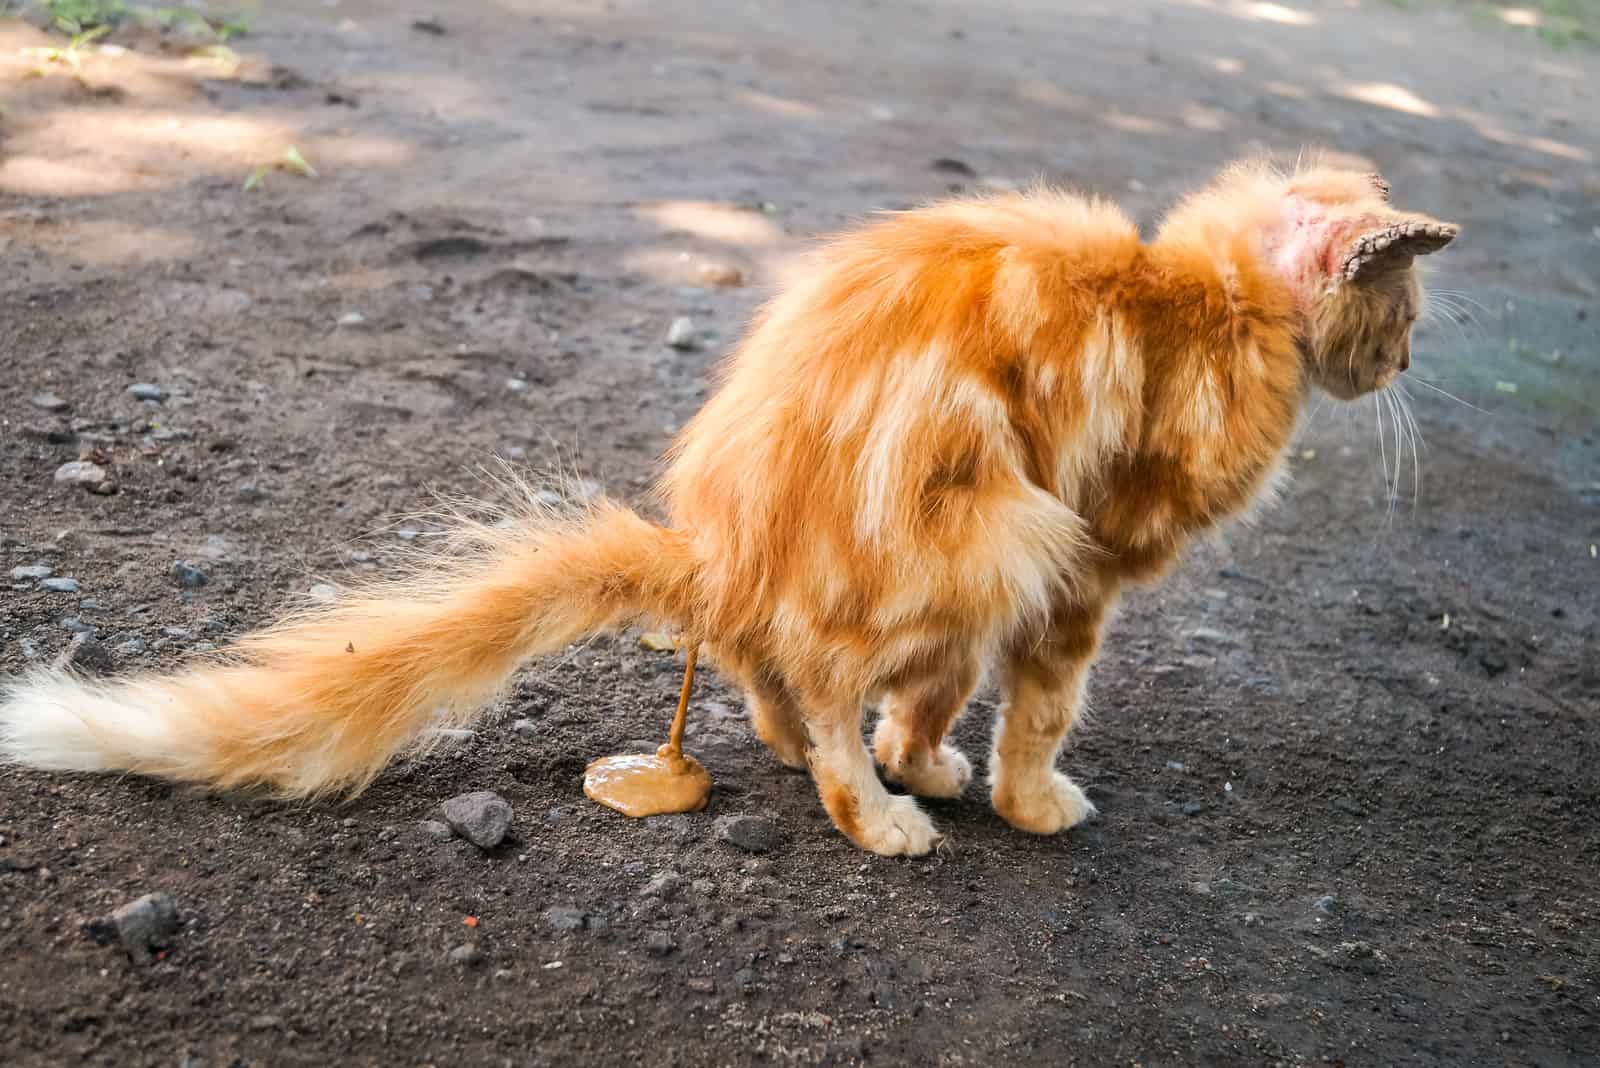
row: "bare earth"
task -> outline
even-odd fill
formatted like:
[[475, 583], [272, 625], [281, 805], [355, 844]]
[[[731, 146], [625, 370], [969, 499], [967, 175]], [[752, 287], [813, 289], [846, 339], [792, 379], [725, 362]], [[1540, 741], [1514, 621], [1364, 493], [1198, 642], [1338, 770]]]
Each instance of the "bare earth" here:
[[[0, 771], [0, 1048], [6, 1065], [723, 1064], [1594, 1064], [1600, 1057], [1600, 560], [1600, 178], [1600, 52], [1552, 47], [1481, 17], [1360, 0], [1296, 7], [1232, 0], [1095, 3], [465, 2], [443, 5], [303, 0], [262, 6], [235, 70], [187, 62], [177, 37], [121, 29], [80, 70], [21, 51], [48, 42], [25, 22], [0, 21], [0, 567], [47, 566], [77, 593], [15, 577], [0, 602], [0, 670], [47, 662], [91, 626], [119, 671], [169, 664], [257, 625], [293, 595], [386, 568], [405, 543], [388, 520], [443, 493], [480, 492], [473, 472], [496, 455], [565, 468], [641, 502], [659, 450], [705, 396], [709, 368], [803, 242], [874, 209], [1040, 176], [1117, 197], [1144, 221], [1230, 156], [1319, 142], [1383, 170], [1400, 202], [1464, 224], [1433, 284], [1468, 295], [1475, 322], [1424, 329], [1416, 370], [1472, 407], [1413, 385], [1425, 448], [1414, 495], [1409, 451], [1392, 509], [1378, 465], [1395, 466], [1395, 432], [1367, 405], [1321, 408], [1305, 426], [1283, 504], [1196, 551], [1172, 581], [1130, 597], [1093, 684], [1095, 715], [1063, 758], [1104, 814], [1070, 835], [1042, 840], [1007, 828], [981, 795], [932, 806], [951, 847], [916, 863], [869, 858], [832, 831], [805, 777], [781, 771], [742, 724], [737, 695], [710, 676], [698, 691], [687, 743], [718, 784], [706, 815], [634, 823], [584, 801], [578, 781], [588, 759], [663, 736], [679, 664], [626, 634], [532, 668], [474, 736], [388, 774], [355, 802], [292, 806], [126, 779]], [[91, 922], [153, 890], [173, 896], [183, 925], [156, 962], [137, 966]], [[511, 840], [489, 854], [418, 828], [446, 798], [495, 789], [516, 808]], [[717, 840], [713, 819], [738, 812], [771, 819], [783, 843], [759, 856]], [[81, 455], [99, 460], [116, 491], [100, 495], [52, 476]], [[987, 691], [957, 733], [981, 767], [993, 697]], [[273, 170], [250, 192], [244, 178], [294, 145], [319, 174]], [[676, 316], [692, 316], [702, 346], [686, 352], [663, 343]], [[181, 559], [209, 582], [184, 590], [169, 574]]]

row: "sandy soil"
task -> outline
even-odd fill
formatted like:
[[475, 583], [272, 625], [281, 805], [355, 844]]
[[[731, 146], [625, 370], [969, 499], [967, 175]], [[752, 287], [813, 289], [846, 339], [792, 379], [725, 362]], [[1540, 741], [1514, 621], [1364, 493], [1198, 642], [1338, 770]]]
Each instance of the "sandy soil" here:
[[[1011, 831], [977, 797], [933, 806], [953, 848], [918, 863], [868, 858], [831, 830], [805, 778], [776, 769], [715, 677], [701, 683], [688, 742], [718, 781], [706, 815], [634, 823], [586, 803], [577, 784], [586, 760], [664, 729], [679, 667], [626, 634], [532, 668], [473, 738], [389, 774], [354, 803], [289, 806], [132, 780], [0, 771], [0, 1029], [8, 1065], [506, 1064], [1593, 1064], [1600, 1051], [1598, 642], [1600, 53], [1548, 44], [1474, 17], [1358, 1], [1297, 6], [1227, 0], [958, 4], [303, 2], [266, 4], [229, 65], [185, 58], [196, 41], [121, 29], [72, 70], [26, 22], [0, 24], [0, 566], [44, 566], [75, 593], [14, 577], [0, 604], [0, 669], [50, 660], [91, 627], [118, 671], [169, 663], [249, 629], [294, 594], [384, 568], [403, 543], [392, 516], [477, 487], [473, 471], [495, 456], [565, 467], [639, 500], [663, 443], [704, 397], [708, 368], [804, 241], [873, 209], [1039, 176], [1116, 196], [1144, 221], [1230, 156], [1318, 142], [1383, 169], [1401, 201], [1464, 224], [1434, 283], [1467, 296], [1472, 321], [1421, 333], [1417, 372], [1464, 402], [1413, 386], [1426, 444], [1414, 489], [1408, 454], [1393, 508], [1378, 466], [1395, 448], [1370, 405], [1317, 411], [1296, 448], [1294, 488], [1257, 524], [1200, 547], [1171, 582], [1131, 597], [1092, 685], [1096, 714], [1064, 759], [1104, 816], [1056, 840]], [[183, 924], [158, 961], [135, 966], [93, 921], [156, 890], [173, 896]], [[487, 788], [515, 806], [512, 839], [489, 854], [419, 827], [446, 798]], [[783, 843], [758, 856], [716, 840], [713, 820], [740, 812], [772, 821]], [[53, 481], [60, 465], [87, 456], [106, 468], [114, 493]], [[248, 193], [245, 178], [293, 145], [319, 173], [272, 170]], [[985, 694], [958, 733], [979, 759], [994, 695]], [[702, 347], [668, 348], [668, 323], [692, 316]], [[209, 580], [183, 589], [170, 576], [181, 559]]]

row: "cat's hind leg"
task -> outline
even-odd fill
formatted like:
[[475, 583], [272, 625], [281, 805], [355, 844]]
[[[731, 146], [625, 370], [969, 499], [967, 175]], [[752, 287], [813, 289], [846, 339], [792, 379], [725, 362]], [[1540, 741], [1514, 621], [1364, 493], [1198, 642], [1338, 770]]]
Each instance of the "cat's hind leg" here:
[[1052, 621], [1043, 640], [1028, 643], [1009, 657], [1002, 683], [1005, 700], [996, 723], [990, 765], [991, 800], [996, 811], [1014, 827], [1035, 833], [1050, 834], [1072, 827], [1094, 814], [1096, 810], [1073, 780], [1055, 769], [1057, 756], [1080, 711], [1089, 667], [1098, 649], [1100, 627], [1110, 596], [1105, 600], [1063, 609]]
[[807, 751], [808, 741], [800, 710], [790, 694], [780, 686], [756, 684], [746, 689], [746, 704], [753, 728], [758, 737], [786, 767], [803, 771], [807, 766]]
[[881, 782], [862, 737], [863, 702], [858, 694], [846, 698], [806, 699], [803, 704], [806, 728], [812, 743], [809, 753], [811, 770], [823, 804], [838, 829], [863, 848], [884, 855], [920, 855], [931, 851], [940, 838], [931, 820], [910, 795], [891, 795]]
[[966, 661], [950, 672], [891, 692], [885, 697], [873, 738], [874, 753], [888, 778], [921, 797], [953, 798], [961, 795], [973, 772], [968, 758], [946, 740], [947, 732], [964, 709], [976, 683], [979, 669], [974, 661]]

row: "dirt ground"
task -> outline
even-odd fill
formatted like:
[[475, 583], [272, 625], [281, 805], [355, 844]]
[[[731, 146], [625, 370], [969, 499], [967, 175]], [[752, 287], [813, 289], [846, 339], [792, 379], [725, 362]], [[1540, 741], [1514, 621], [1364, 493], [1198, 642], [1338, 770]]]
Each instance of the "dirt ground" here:
[[[121, 672], [166, 663], [244, 632], [294, 594], [384, 569], [411, 531], [393, 516], [480, 487], [474, 472], [495, 456], [566, 468], [640, 501], [662, 446], [705, 396], [709, 368], [804, 241], [872, 210], [1041, 176], [1117, 197], [1144, 221], [1230, 156], [1320, 143], [1381, 168], [1400, 202], [1464, 224], [1433, 284], [1465, 295], [1470, 321], [1423, 329], [1416, 363], [1415, 409], [1427, 442], [1414, 483], [1408, 454], [1392, 509], [1379, 466], [1396, 458], [1371, 406], [1322, 407], [1306, 422], [1282, 504], [1197, 550], [1168, 583], [1130, 596], [1093, 682], [1094, 715], [1063, 759], [1103, 812], [1070, 835], [1042, 840], [1007, 828], [981, 796], [931, 806], [952, 847], [915, 863], [865, 856], [831, 829], [805, 777], [780, 770], [743, 725], [736, 693], [705, 677], [687, 740], [718, 782], [707, 814], [635, 823], [585, 802], [578, 783], [587, 759], [662, 736], [679, 664], [624, 634], [532, 668], [472, 738], [388, 774], [354, 803], [291, 806], [128, 779], [0, 771], [0, 1054], [6, 1065], [1081, 1064], [1600, 1064], [1600, 595], [1600, 177], [1600, 56], [1473, 15], [1360, 0], [1297, 6], [1232, 0], [866, 4], [305, 0], [264, 5], [231, 57], [186, 58], [202, 35], [122, 29], [75, 56], [22, 20], [0, 23], [0, 567], [46, 566], [66, 593], [17, 576], [0, 599], [0, 670], [47, 662], [90, 627]], [[92, 921], [153, 890], [173, 895], [183, 924], [160, 960], [141, 966], [93, 935]], [[419, 828], [442, 800], [495, 789], [516, 808], [511, 841], [489, 854]], [[718, 842], [711, 823], [732, 812], [772, 819], [784, 842], [761, 856]], [[957, 733], [981, 770], [994, 694], [984, 693]], [[103, 494], [53, 477], [80, 457], [107, 470]], [[248, 192], [245, 178], [294, 147], [317, 174], [270, 168]], [[675, 317], [693, 318], [699, 349], [663, 343]], [[181, 559], [209, 580], [185, 589], [170, 574]]]

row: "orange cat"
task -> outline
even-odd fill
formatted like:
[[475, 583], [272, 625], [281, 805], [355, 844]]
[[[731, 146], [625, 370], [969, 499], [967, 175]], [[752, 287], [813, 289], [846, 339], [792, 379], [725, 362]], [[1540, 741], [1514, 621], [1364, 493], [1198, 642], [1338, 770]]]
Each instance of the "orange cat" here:
[[692, 636], [746, 692], [756, 732], [788, 766], [809, 767], [834, 824], [862, 847], [884, 854], [924, 854], [939, 837], [915, 799], [885, 790], [861, 734], [864, 706], [882, 699], [873, 747], [887, 777], [919, 795], [959, 795], [972, 769], [946, 738], [986, 665], [995, 668], [1005, 695], [988, 767], [992, 804], [1015, 827], [1046, 834], [1077, 825], [1094, 808], [1055, 764], [1120, 586], [1159, 575], [1190, 536], [1245, 508], [1270, 483], [1310, 388], [1349, 398], [1386, 387], [1409, 363], [1409, 331], [1421, 305], [1412, 259], [1447, 245], [1456, 227], [1391, 208], [1379, 177], [1316, 167], [1287, 176], [1241, 164], [1180, 205], [1148, 245], [1114, 206], [1053, 191], [956, 201], [894, 215], [820, 247], [804, 280], [770, 302], [723, 370], [719, 390], [674, 443], [663, 487], [672, 525], [659, 526], [610, 501], [567, 516], [530, 512], [515, 527], [464, 524], [454, 548], [405, 581], [363, 590], [244, 638], [223, 659], [171, 675], [92, 684], [60, 673], [18, 679], [0, 703], [0, 755], [38, 768], [123, 770], [226, 787], [261, 782], [291, 796], [360, 788], [430, 727], [464, 723], [526, 659], [648, 615]]

